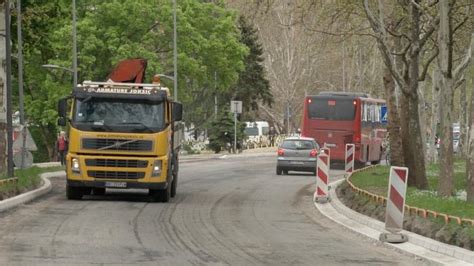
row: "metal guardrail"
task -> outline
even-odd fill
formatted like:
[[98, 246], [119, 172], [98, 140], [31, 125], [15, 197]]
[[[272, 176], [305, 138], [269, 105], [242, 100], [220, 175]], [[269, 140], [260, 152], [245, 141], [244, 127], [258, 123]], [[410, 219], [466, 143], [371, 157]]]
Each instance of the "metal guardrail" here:
[[[469, 225], [474, 226], [474, 219], [468, 219], [437, 212], [430, 210], [425, 209], [411, 206], [405, 204], [405, 211], [409, 213], [426, 219], [431, 218], [437, 219], [441, 218], [447, 224], [453, 221], [459, 225]], [[351, 181], [351, 178], [353, 174], [361, 172], [366, 171], [372, 168], [379, 167], [379, 165], [370, 166], [356, 170], [349, 175], [346, 179], [347, 182], [353, 191], [368, 198], [372, 201], [378, 204], [386, 204], [387, 198], [356, 187]]]

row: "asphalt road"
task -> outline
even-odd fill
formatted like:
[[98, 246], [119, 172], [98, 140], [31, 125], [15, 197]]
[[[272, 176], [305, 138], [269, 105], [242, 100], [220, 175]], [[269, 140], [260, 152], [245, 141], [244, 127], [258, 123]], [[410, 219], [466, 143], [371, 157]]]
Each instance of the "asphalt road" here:
[[[330, 221], [316, 211], [312, 202], [314, 176], [304, 174], [275, 176], [275, 158], [265, 157], [235, 158], [181, 164], [178, 194], [169, 204], [148, 202], [148, 197], [144, 191], [125, 193], [116, 190], [103, 197], [87, 197], [81, 201], [66, 201], [63, 178], [53, 179], [53, 192], [31, 203], [0, 214], [0, 265], [68, 265], [72, 264], [157, 265], [299, 265], [410, 265], [426, 263], [361, 237]], [[341, 177], [341, 171], [335, 171], [333, 177]]]

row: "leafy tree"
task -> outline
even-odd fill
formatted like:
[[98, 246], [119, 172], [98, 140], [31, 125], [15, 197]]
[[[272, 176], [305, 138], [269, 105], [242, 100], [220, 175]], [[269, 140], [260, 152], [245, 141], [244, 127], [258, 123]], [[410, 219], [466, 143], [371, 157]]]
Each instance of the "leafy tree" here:
[[[52, 45], [52, 41], [51, 37], [56, 29], [60, 28], [66, 23], [70, 23], [70, 1], [64, 0], [40, 1], [28, 0], [22, 2], [22, 22], [24, 65], [25, 110], [26, 114], [26, 118], [29, 122], [32, 135], [39, 149], [34, 155], [36, 160], [47, 161], [53, 157], [54, 153], [54, 143], [56, 139], [57, 128], [56, 123], [57, 114], [56, 112], [57, 100], [71, 90], [72, 78], [68, 73], [58, 71], [50, 72], [40, 66], [46, 64], [49, 58], [55, 57], [56, 53]], [[14, 52], [17, 48], [16, 21], [16, 13], [12, 13], [12, 38]], [[17, 71], [16, 60], [14, 57], [12, 74], [16, 77]], [[16, 90], [13, 95], [18, 95]], [[14, 103], [19, 103], [16, 98]], [[17, 88], [15, 83], [13, 88]]]
[[[223, 112], [221, 112], [216, 120], [212, 122], [210, 127], [209, 142], [209, 148], [218, 154], [223, 148], [233, 148], [234, 138], [234, 121], [233, 114], [228, 111], [228, 109]], [[237, 120], [237, 148], [239, 149], [243, 140], [245, 136], [244, 134], [245, 124]]]
[[[90, 0], [77, 2], [78, 20], [77, 39], [78, 43], [79, 83], [83, 80], [96, 80], [103, 81], [117, 62], [124, 59], [140, 57], [148, 59], [147, 77], [149, 81], [155, 73], [173, 74], [173, 51], [172, 47], [173, 27], [172, 2], [167, 0], [139, 0], [135, 1], [117, 0]], [[179, 0], [177, 10], [179, 100], [185, 104], [185, 120], [195, 124], [204, 122], [213, 97], [207, 97], [216, 93], [226, 93], [237, 80], [239, 74], [244, 68], [243, 60], [249, 49], [240, 42], [240, 33], [236, 25], [236, 14], [222, 5], [191, 0]], [[33, 131], [35, 140], [41, 139], [49, 151], [49, 157], [53, 156], [53, 149], [56, 133], [56, 107], [58, 99], [71, 93], [72, 75], [62, 70], [47, 70], [39, 66], [46, 64], [54, 64], [70, 68], [72, 59], [71, 42], [71, 2], [66, 0], [41, 1], [29, 0], [23, 2], [23, 25], [25, 65], [25, 103], [27, 116], [40, 130]], [[217, 86], [208, 86], [214, 83], [214, 74], [217, 70], [220, 73]], [[172, 87], [172, 82], [163, 79], [164, 84]]]
[[263, 57], [263, 49], [261, 44], [259, 43], [256, 29], [250, 24], [244, 16], [239, 16], [239, 27], [241, 31], [241, 42], [247, 46], [250, 52], [245, 58], [245, 70], [240, 73], [238, 82], [234, 87], [232, 99], [243, 101], [243, 107], [245, 111], [254, 110], [258, 110], [258, 104], [260, 101], [264, 104], [271, 106], [274, 101], [269, 82], [265, 76], [265, 71], [263, 65], [264, 58]]

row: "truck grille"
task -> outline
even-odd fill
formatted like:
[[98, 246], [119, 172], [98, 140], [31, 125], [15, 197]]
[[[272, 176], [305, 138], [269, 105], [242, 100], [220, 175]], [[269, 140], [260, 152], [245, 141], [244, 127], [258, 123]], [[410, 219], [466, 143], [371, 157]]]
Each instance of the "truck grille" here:
[[112, 171], [88, 171], [88, 176], [91, 177], [95, 178], [114, 179], [137, 179], [144, 178], [145, 174], [144, 172], [132, 172]]
[[145, 140], [123, 139], [117, 139], [87, 138], [83, 138], [82, 141], [82, 149], [102, 150], [123, 151], [152, 151], [153, 145], [152, 140]]
[[85, 162], [86, 166], [105, 167], [114, 167], [135, 168], [146, 168], [148, 164], [148, 161], [140, 160], [132, 160], [110, 159], [86, 159]]

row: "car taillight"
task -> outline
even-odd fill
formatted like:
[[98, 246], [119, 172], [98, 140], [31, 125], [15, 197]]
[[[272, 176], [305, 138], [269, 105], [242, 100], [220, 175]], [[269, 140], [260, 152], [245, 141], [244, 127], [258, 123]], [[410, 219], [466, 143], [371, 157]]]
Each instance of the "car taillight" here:
[[311, 150], [310, 155], [312, 157], [316, 157], [318, 153], [316, 149], [312, 149], [314, 150]]
[[284, 156], [284, 150], [282, 149], [278, 149], [278, 156]]

